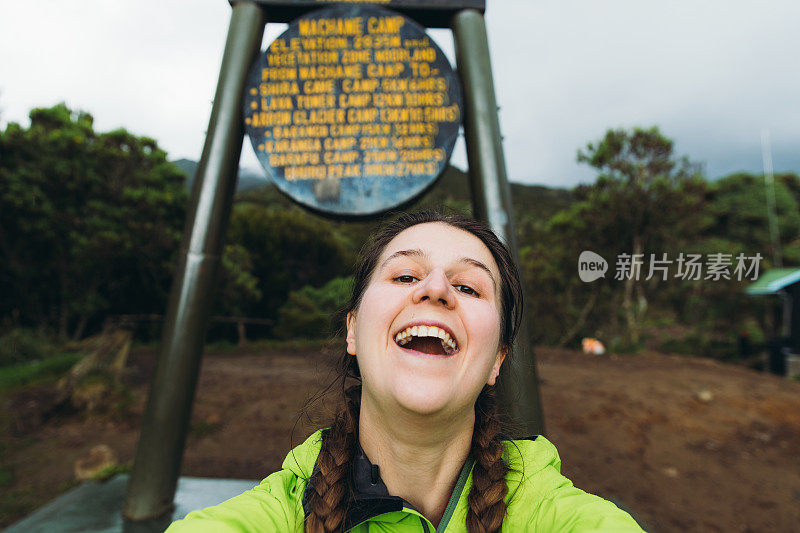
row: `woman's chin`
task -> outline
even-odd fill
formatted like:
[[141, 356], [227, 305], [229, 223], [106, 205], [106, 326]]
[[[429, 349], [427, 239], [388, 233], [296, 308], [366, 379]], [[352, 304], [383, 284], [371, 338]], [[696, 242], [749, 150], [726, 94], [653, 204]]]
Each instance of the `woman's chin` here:
[[443, 410], [447, 406], [446, 402], [438, 401], [434, 398], [426, 397], [427, 398], [412, 397], [410, 398], [401, 398], [398, 403], [407, 410], [416, 414], [427, 416], [435, 414]]
[[379, 393], [373, 397], [380, 403], [384, 403], [384, 407], [390, 409], [392, 404], [399, 407], [409, 413], [417, 414], [421, 416], [426, 415], [446, 414], [451, 417], [455, 412], [464, 410], [468, 411], [473, 408], [475, 399], [481, 389], [474, 390], [474, 394], [470, 394], [471, 386], [458, 383], [450, 373], [436, 372], [431, 372], [424, 374], [417, 371], [408, 371], [400, 366], [391, 375], [382, 377], [387, 378], [376, 389], [366, 384], [370, 381], [369, 376], [363, 376], [366, 385], [373, 393], [383, 389], [383, 394]]
[[407, 410], [422, 415], [429, 415], [441, 412], [454, 404], [456, 399], [453, 394], [454, 392], [450, 387], [420, 386], [419, 384], [413, 387], [403, 387], [397, 391], [395, 398], [400, 405]]

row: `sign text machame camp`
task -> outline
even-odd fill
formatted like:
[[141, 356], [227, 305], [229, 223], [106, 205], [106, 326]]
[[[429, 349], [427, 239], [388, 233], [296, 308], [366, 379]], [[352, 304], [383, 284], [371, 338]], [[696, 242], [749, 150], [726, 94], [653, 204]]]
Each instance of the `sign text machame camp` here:
[[440, 49], [417, 23], [399, 14], [378, 7], [339, 5], [318, 10], [293, 21], [259, 58], [249, 74], [244, 113], [245, 125], [258, 159], [281, 190], [300, 203], [321, 211], [337, 214], [366, 215], [388, 210], [418, 195], [438, 177], [449, 160], [461, 120], [461, 90], [455, 74]]

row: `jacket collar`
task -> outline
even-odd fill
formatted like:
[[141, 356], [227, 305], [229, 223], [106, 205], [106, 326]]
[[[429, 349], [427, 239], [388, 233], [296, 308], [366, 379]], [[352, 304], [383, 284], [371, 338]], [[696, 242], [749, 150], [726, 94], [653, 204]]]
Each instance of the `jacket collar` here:
[[[348, 507], [342, 529], [347, 530], [366, 520], [385, 513], [410, 509], [416, 510], [411, 504], [400, 497], [391, 495], [380, 477], [379, 466], [371, 463], [359, 443], [356, 443], [356, 451], [354, 459], [351, 463], [350, 473], [353, 489], [353, 497]], [[474, 462], [473, 457], [469, 457], [463, 467], [454, 491], [447, 506], [451, 514], [460, 497]], [[307, 483], [303, 496], [303, 508], [306, 517], [310, 514], [310, 498], [311, 484]], [[311, 437], [319, 435], [319, 444], [315, 447], [318, 455], [321, 445], [321, 439], [325, 438], [326, 429], [321, 435], [319, 431]], [[316, 461], [312, 475], [318, 472]]]
[[351, 478], [354, 490], [353, 499], [347, 510], [344, 526], [345, 530], [351, 528], [368, 519], [387, 512], [400, 511], [404, 508], [414, 508], [401, 497], [392, 496], [380, 476], [379, 466], [372, 464], [358, 442], [354, 459], [351, 464]]

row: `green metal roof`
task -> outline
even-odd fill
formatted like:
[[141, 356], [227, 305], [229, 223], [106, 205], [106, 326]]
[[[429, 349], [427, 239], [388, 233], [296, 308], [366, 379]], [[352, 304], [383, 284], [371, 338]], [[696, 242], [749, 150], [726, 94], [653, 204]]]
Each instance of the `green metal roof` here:
[[750, 295], [766, 295], [775, 294], [782, 289], [800, 281], [800, 269], [796, 268], [781, 268], [779, 269], [772, 269], [763, 273], [758, 280], [747, 287], [746, 293]]

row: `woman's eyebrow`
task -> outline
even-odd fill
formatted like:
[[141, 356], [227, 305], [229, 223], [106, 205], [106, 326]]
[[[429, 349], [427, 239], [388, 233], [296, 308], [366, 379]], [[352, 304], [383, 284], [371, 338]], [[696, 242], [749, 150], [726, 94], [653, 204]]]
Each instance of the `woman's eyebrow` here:
[[401, 250], [394, 253], [385, 260], [383, 262], [378, 269], [381, 269], [388, 263], [392, 260], [401, 257], [414, 257], [423, 258], [428, 257], [426, 253], [419, 249], [413, 249], [409, 250]]
[[489, 267], [482, 262], [473, 258], [467, 257], [463, 257], [458, 260], [459, 263], [464, 263], [478, 268], [485, 271], [489, 276], [495, 286], [497, 283], [493, 274]]
[[[392, 260], [401, 257], [427, 258], [428, 254], [419, 249], [412, 249], [408, 250], [401, 250], [394, 253], [385, 260], [383, 262], [380, 267], [381, 269]], [[457, 263], [466, 264], [480, 269], [486, 272], [496, 287], [497, 284], [495, 277], [490, 268], [482, 262], [473, 258], [467, 257], [462, 257], [457, 260]]]

